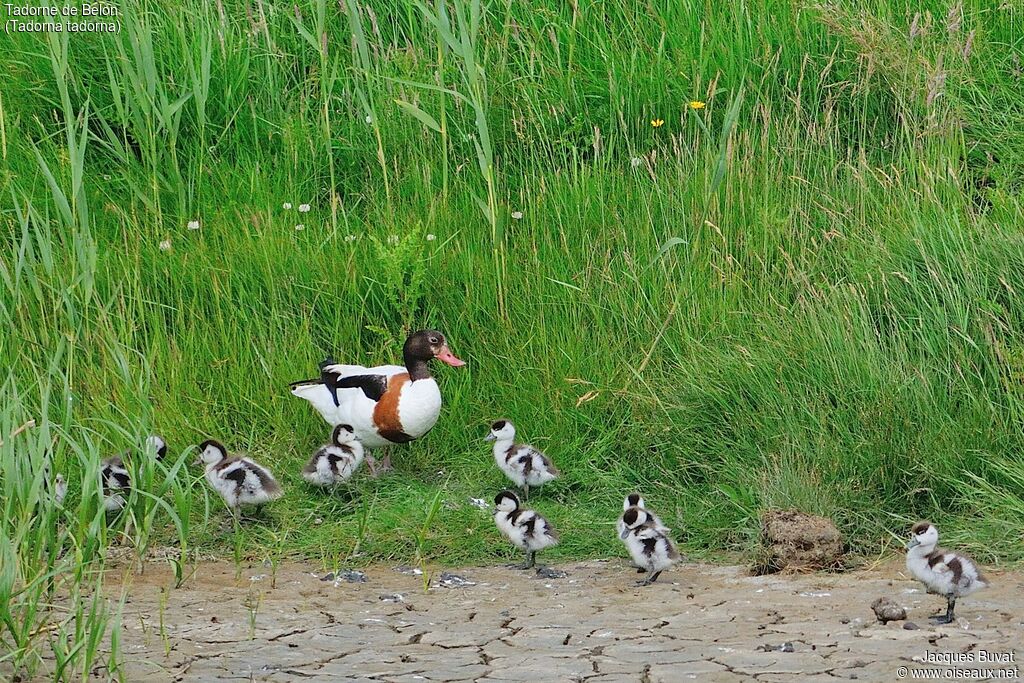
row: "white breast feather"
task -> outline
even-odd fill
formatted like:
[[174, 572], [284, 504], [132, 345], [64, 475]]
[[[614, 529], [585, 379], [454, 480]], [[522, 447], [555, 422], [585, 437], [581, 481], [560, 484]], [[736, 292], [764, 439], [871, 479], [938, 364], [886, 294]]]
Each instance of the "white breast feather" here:
[[419, 438], [429, 432], [438, 419], [442, 403], [439, 387], [433, 378], [428, 378], [407, 383], [402, 389], [398, 405], [399, 418], [404, 432], [414, 438]]

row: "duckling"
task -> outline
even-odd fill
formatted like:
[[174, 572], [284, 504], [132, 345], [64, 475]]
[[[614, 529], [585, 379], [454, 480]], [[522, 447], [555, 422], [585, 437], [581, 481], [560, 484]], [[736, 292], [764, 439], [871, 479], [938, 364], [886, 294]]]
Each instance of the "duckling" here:
[[[644, 500], [640, 494], [636, 493], [631, 493], [624, 499], [623, 506], [623, 511], [627, 510], [631, 507], [637, 507], [646, 511], [650, 521], [658, 531], [666, 535], [670, 533], [671, 529], [665, 526], [658, 516], [653, 512], [647, 508]], [[625, 527], [621, 518], [617, 523], [617, 530], [621, 536]]]
[[945, 596], [947, 600], [947, 613], [943, 616], [936, 616], [931, 618], [934, 623], [945, 624], [953, 622], [955, 605], [957, 598], [969, 595], [989, 585], [988, 580], [984, 577], [974, 561], [965, 555], [936, 547], [939, 535], [936, 527], [927, 521], [921, 521], [912, 526], [912, 534], [907, 546], [906, 566], [910, 573], [927, 588], [928, 593]]
[[523, 564], [512, 566], [518, 569], [529, 569], [536, 566], [535, 558], [538, 551], [557, 545], [559, 541], [559, 535], [552, 525], [544, 518], [532, 510], [521, 509], [518, 497], [510, 491], [506, 490], [499, 493], [495, 498], [495, 522], [500, 532], [516, 546], [526, 552], [528, 558]]
[[54, 478], [53, 489], [53, 501], [57, 506], [61, 506], [67, 494], [68, 486], [63, 474], [58, 473]]
[[104, 507], [107, 512], [115, 512], [121, 510], [126, 504], [125, 494], [131, 489], [131, 483], [129, 471], [125, 468], [122, 456], [114, 456], [101, 462], [100, 475]]
[[355, 435], [353, 427], [343, 423], [334, 428], [332, 434], [332, 443], [321, 446], [314, 454], [303, 470], [302, 475], [310, 484], [323, 487], [335, 485], [348, 480], [363, 462], [364, 447]]
[[538, 487], [558, 477], [560, 472], [543, 452], [528, 444], [518, 444], [514, 442], [515, 428], [509, 420], [498, 420], [491, 425], [491, 430], [484, 441], [494, 441], [493, 452], [496, 463], [506, 476], [523, 489], [524, 500], [528, 500], [530, 486]]
[[200, 444], [197, 462], [205, 465], [205, 476], [211, 487], [221, 495], [233, 513], [237, 518], [241, 505], [258, 506], [281, 497], [282, 489], [269, 470], [246, 457], [237, 456], [229, 457], [225, 447], [221, 443], [214, 440], [208, 440]]
[[656, 527], [649, 512], [640, 507], [632, 506], [625, 510], [620, 521], [623, 529], [620, 533], [620, 539], [624, 541], [636, 566], [652, 573], [644, 580], [636, 583], [640, 586], [646, 586], [656, 581], [663, 571], [679, 561], [680, 556], [670, 538]]
[[149, 435], [145, 442], [145, 452], [153, 454], [158, 462], [166, 457], [168, 449], [165, 441], [160, 435]]
[[[624, 499], [623, 506], [623, 511], [627, 510], [631, 507], [637, 507], [646, 511], [649, 516], [650, 521], [659, 532], [667, 536], [670, 534], [671, 530], [663, 524], [659, 517], [654, 513], [646, 508], [645, 502], [641, 495], [637, 493], [631, 493]], [[620, 537], [623, 538], [627, 528], [621, 517], [617, 522], [617, 531]], [[645, 566], [637, 566], [637, 573], [646, 573]]]
[[51, 479], [50, 472], [51, 472], [49, 463], [43, 465], [43, 477], [42, 484], [44, 493], [54, 505], [61, 506], [66, 496], [68, 488], [67, 482], [62, 474], [58, 473]]

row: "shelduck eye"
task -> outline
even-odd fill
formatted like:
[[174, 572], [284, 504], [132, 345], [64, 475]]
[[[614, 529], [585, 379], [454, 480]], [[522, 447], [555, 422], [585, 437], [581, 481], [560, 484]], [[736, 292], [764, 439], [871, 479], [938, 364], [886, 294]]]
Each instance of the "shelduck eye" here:
[[430, 337], [428, 340], [430, 344], [435, 345], [439, 343], [439, 341], [438, 337]]

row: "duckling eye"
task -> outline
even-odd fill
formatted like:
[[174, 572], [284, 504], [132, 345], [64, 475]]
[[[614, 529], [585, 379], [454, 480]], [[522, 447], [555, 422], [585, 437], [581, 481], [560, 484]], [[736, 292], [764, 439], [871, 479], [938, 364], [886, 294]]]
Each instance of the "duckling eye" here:
[[438, 344], [440, 340], [436, 337], [430, 337], [428, 341], [429, 341], [430, 344]]

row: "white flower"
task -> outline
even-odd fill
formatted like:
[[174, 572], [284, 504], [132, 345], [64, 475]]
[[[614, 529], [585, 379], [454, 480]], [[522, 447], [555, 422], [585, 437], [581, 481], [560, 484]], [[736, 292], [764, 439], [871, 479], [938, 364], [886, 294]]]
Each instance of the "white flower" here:
[[642, 161], [643, 160], [639, 157], [634, 157], [630, 159], [631, 167], [636, 168], [641, 165]]
[[511, 217], [516, 220], [519, 220], [523, 218], [523, 213], [520, 211], [514, 211], [511, 213]]
[[427, 234], [426, 236], [426, 240], [429, 241], [434, 241], [436, 238], [437, 237], [433, 234]]
[[190, 230], [197, 230], [200, 228], [200, 224], [199, 220], [192, 220], [188, 222], [187, 227]]
[[285, 210], [290, 210], [292, 209], [292, 205], [290, 202], [287, 202], [283, 203], [282, 208]]
[[355, 235], [350, 234], [345, 236], [344, 241], [347, 242], [351, 242], [356, 240], [357, 239]]
[[300, 204], [298, 208], [298, 211], [302, 213], [306, 213], [310, 211], [310, 207], [311, 208], [309, 204]]
[[301, 231], [305, 229], [305, 225], [303, 224], [297, 224], [294, 229], [297, 231]]
[[371, 115], [367, 115], [365, 118], [366, 123], [368, 124], [372, 124], [372, 117]]
[[172, 246], [170, 238], [160, 242], [159, 245], [160, 250], [167, 251], [171, 250]]

